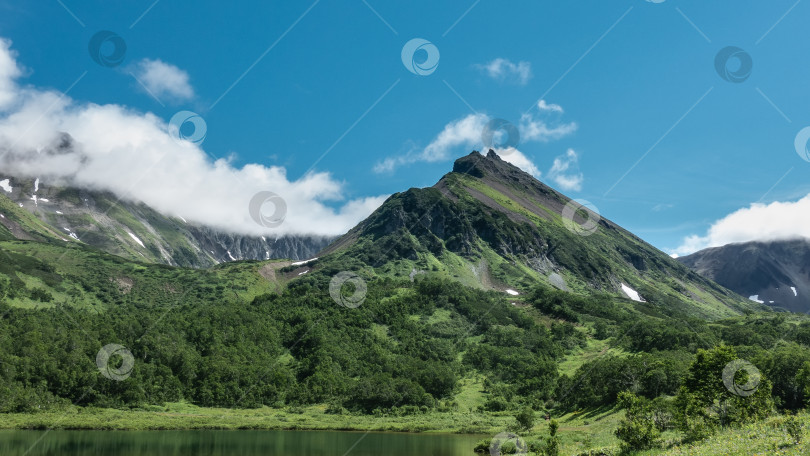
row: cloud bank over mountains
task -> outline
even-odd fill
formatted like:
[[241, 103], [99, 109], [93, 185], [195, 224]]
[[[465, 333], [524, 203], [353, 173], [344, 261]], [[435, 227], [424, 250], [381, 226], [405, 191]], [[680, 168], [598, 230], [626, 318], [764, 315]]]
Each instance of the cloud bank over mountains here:
[[[313, 172], [294, 180], [289, 179], [284, 167], [249, 164], [239, 168], [226, 159], [212, 161], [200, 145], [175, 138], [168, 122], [151, 113], [144, 113], [119, 105], [101, 105], [76, 101], [63, 93], [23, 85], [19, 80], [23, 73], [8, 40], [0, 39], [0, 173], [41, 179], [46, 183], [68, 185], [112, 192], [124, 199], [144, 203], [168, 215], [181, 216], [187, 220], [238, 234], [274, 236], [290, 234], [336, 235], [345, 233], [380, 205], [388, 195], [346, 200], [345, 185], [326, 172]], [[144, 84], [165, 95], [189, 100], [194, 93], [185, 72], [165, 62], [154, 60], [141, 62], [137, 68]], [[274, 229], [259, 225], [250, 217], [249, 206], [252, 197], [261, 191], [270, 191], [282, 197], [288, 206], [284, 223]], [[274, 209], [271, 205], [266, 211], [272, 213]]]
[[[339, 235], [346, 232], [380, 206], [388, 194], [347, 200], [345, 184], [326, 172], [315, 172], [290, 180], [284, 167], [253, 164], [237, 167], [228, 159], [212, 160], [200, 144], [179, 140], [166, 119], [116, 104], [102, 105], [74, 100], [62, 92], [29, 86], [20, 81], [25, 74], [10, 41], [0, 38], [0, 173], [41, 180], [45, 183], [60, 184], [112, 192], [123, 199], [144, 203], [164, 213], [229, 232], [251, 235], [276, 236], [290, 234]], [[810, 194], [796, 201], [751, 204], [715, 221], [705, 233], [688, 236], [670, 254], [685, 255], [704, 248], [738, 242], [810, 238]], [[444, 161], [475, 148], [483, 149], [482, 133], [492, 118], [484, 114], [473, 114], [448, 122], [426, 147], [414, 147], [406, 153], [386, 158], [373, 168], [380, 173], [415, 163]], [[496, 150], [503, 159], [567, 192], [581, 190], [584, 178], [578, 167], [579, 153], [570, 149], [553, 159], [546, 174], [517, 147]], [[161, 60], [141, 60], [132, 70], [142, 84], [156, 95], [179, 100], [193, 100], [196, 95], [186, 71]], [[524, 114], [515, 125], [520, 133], [520, 144], [550, 142], [569, 136], [577, 130], [576, 122], [559, 122], [563, 107], [540, 100], [532, 113]], [[250, 215], [249, 204], [255, 194], [268, 191], [280, 195], [287, 205], [285, 222], [273, 229], [257, 224]]]
[[684, 256], [709, 247], [716, 247], [732, 243], [737, 243], [753, 241], [767, 241], [801, 239], [810, 239], [810, 194], [794, 202], [774, 202], [767, 204], [755, 203], [746, 208], [740, 209], [712, 223], [705, 236], [692, 235], [685, 238], [680, 246], [671, 250], [671, 254]]

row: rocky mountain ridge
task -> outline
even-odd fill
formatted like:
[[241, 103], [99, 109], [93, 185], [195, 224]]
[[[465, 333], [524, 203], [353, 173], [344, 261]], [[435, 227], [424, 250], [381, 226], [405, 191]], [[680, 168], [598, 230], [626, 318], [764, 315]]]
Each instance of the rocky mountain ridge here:
[[[315, 236], [281, 236], [276, 238], [239, 235], [188, 222], [180, 217], [167, 216], [141, 203], [135, 203], [122, 199], [111, 193], [84, 189], [51, 186], [37, 179], [19, 178], [0, 174], [0, 196], [28, 211], [69, 241], [80, 242], [131, 260], [151, 262], [184, 267], [205, 268], [224, 262], [240, 260], [264, 260], [282, 258], [299, 260], [312, 258], [331, 242], [332, 238]], [[25, 235], [19, 228], [15, 231], [24, 239]]]

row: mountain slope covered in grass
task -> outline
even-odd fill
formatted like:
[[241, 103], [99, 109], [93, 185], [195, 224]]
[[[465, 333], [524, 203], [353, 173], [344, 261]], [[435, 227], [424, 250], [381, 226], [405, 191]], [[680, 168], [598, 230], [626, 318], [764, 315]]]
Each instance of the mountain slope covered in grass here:
[[728, 317], [759, 308], [756, 304], [702, 277], [604, 217], [587, 213], [569, 199], [499, 157], [491, 150], [486, 156], [475, 152], [456, 161], [452, 172], [443, 177], [435, 186], [395, 194], [367, 219], [325, 250], [335, 261], [394, 277], [411, 277], [418, 274], [437, 275], [484, 289], [511, 290], [523, 293], [540, 284], [584, 295], [600, 293], [651, 303], [656, 307], [705, 318]]

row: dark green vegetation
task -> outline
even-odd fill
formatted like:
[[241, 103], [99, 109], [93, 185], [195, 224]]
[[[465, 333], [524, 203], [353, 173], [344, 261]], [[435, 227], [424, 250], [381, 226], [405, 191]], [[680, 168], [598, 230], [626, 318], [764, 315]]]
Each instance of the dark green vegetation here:
[[[373, 282], [364, 306], [354, 310], [336, 306], [327, 292], [329, 276], [318, 274], [295, 281], [282, 295], [266, 294], [251, 300], [228, 299], [211, 288], [173, 302], [156, 300], [129, 302], [125, 299], [97, 313], [62, 305], [37, 311], [4, 307], [1, 331], [4, 381], [11, 387], [4, 391], [3, 411], [29, 411], [64, 398], [76, 404], [115, 406], [154, 404], [183, 399], [200, 405], [248, 407], [282, 404], [334, 403], [335, 413], [341, 413], [341, 408], [368, 413], [390, 413], [398, 405], [411, 414], [441, 406], [440, 398], [451, 402], [460, 376], [466, 371], [482, 370], [504, 379], [509, 388], [538, 404], [550, 396], [556, 373], [554, 358], [563, 354], [548, 331], [514, 308], [504, 305], [499, 295], [472, 290], [456, 283], [425, 279], [414, 284], [385, 279]], [[136, 367], [128, 380], [116, 383], [100, 377], [94, 358], [103, 344], [115, 342], [127, 346], [136, 357]], [[502, 371], [496, 367], [508, 362], [511, 367]]]
[[[393, 195], [378, 211], [340, 240], [317, 261], [295, 265], [285, 262], [237, 262], [201, 270], [137, 263], [61, 239], [59, 233], [13, 205], [2, 206], [7, 221], [0, 230], [0, 413], [55, 413], [80, 407], [149, 410], [180, 402], [195, 406], [297, 412], [316, 406], [344, 427], [343, 415], [386, 420], [423, 418], [423, 422], [395, 429], [477, 431], [508, 420], [511, 428], [531, 435], [544, 428], [533, 449], [552, 455], [566, 438], [565, 416], [603, 417], [615, 413], [617, 404], [625, 409], [623, 421], [610, 428], [630, 452], [675, 442], [695, 440], [761, 419], [776, 411], [799, 411], [810, 399], [810, 321], [803, 316], [773, 312], [702, 278], [604, 218], [595, 234], [583, 237], [567, 229], [559, 212], [568, 200], [496, 157], [474, 154], [458, 161], [455, 170], [434, 187]], [[131, 375], [121, 382], [106, 378], [95, 364], [98, 352], [106, 344], [123, 344], [135, 358]], [[368, 293], [359, 308], [340, 307], [329, 294], [330, 281], [342, 271], [353, 271], [365, 281]], [[726, 365], [738, 359], [749, 360], [762, 374], [754, 395], [731, 395], [721, 376]], [[622, 295], [621, 284], [630, 284], [645, 300], [636, 302]], [[560, 417], [560, 430], [541, 418]], [[582, 446], [592, 446], [587, 435], [578, 434]], [[734, 383], [747, 383], [744, 372]], [[123, 361], [113, 355], [113, 369]]]
[[[484, 377], [482, 396], [470, 406], [481, 413], [526, 414], [527, 406], [541, 415], [612, 406], [623, 391], [631, 391], [642, 401], [652, 401], [656, 408], [650, 410], [663, 430], [677, 428], [679, 389], [699, 379], [712, 383], [712, 395], [724, 388], [717, 367], [733, 355], [728, 352], [697, 376], [694, 366], [696, 350], [724, 342], [736, 345], [737, 354], [758, 366], [766, 379], [759, 388], [780, 408], [795, 410], [806, 404], [810, 355], [802, 344], [810, 342], [810, 323], [782, 314], [751, 315], [708, 323], [664, 316], [650, 316], [645, 308], [610, 296], [582, 297], [540, 286], [523, 301], [527, 306], [512, 306], [501, 293], [480, 291], [440, 278], [418, 277], [414, 282], [383, 277], [369, 280], [367, 300], [357, 310], [337, 306], [328, 294], [329, 278], [338, 271], [316, 263], [317, 271], [290, 282], [281, 294], [235, 295], [226, 280], [216, 285], [217, 276], [244, 280], [259, 269], [260, 263], [238, 263], [226, 274], [150, 266], [134, 278], [147, 289], [162, 289], [151, 297], [136, 286], [126, 295], [115, 284], [98, 301], [115, 303], [91, 308], [50, 303], [39, 310], [2, 306], [0, 345], [3, 387], [0, 402], [5, 413], [65, 409], [69, 404], [136, 409], [181, 400], [204, 406], [235, 407], [294, 407], [326, 403], [328, 413], [354, 413], [387, 416], [452, 413], [461, 402], [463, 379]], [[135, 367], [130, 378], [119, 382], [102, 377], [94, 361], [100, 348], [110, 342], [127, 346], [135, 357]], [[569, 373], [560, 374], [560, 362], [575, 357], [585, 346], [604, 340], [620, 354], [600, 356]], [[74, 255], [86, 254], [100, 276], [132, 265], [76, 248]], [[40, 256], [51, 247], [16, 241], [2, 244], [4, 253], [13, 254], [35, 248]], [[555, 305], [571, 310], [564, 320], [553, 317]], [[167, 292], [160, 284], [173, 283], [178, 293]], [[36, 262], [26, 272], [35, 275]], [[531, 419], [519, 418], [523, 428]], [[698, 412], [695, 419], [710, 419]]]

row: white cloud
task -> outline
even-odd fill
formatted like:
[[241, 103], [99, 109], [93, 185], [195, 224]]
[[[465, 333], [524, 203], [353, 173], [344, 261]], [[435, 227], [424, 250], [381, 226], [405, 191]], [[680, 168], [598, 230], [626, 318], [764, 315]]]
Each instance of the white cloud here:
[[[236, 169], [226, 158], [211, 162], [201, 146], [172, 138], [166, 121], [150, 113], [142, 113], [122, 106], [79, 103], [60, 93], [19, 86], [14, 81], [14, 56], [6, 45], [0, 45], [0, 87], [10, 87], [15, 107], [0, 115], [0, 168], [4, 173], [32, 178], [41, 177], [43, 182], [110, 191], [127, 200], [140, 201], [164, 213], [231, 232], [253, 235], [311, 234], [336, 235], [346, 232], [378, 207], [386, 197], [382, 196], [346, 200], [344, 185], [325, 172], [310, 173], [296, 180], [289, 180], [284, 167], [251, 164]], [[284, 199], [288, 208], [285, 222], [277, 228], [264, 228], [250, 218], [249, 205], [251, 198], [260, 191], [272, 191]], [[66, 142], [61, 132], [65, 132], [73, 138], [73, 143]]]
[[541, 111], [553, 112], [564, 113], [563, 109], [560, 105], [554, 104], [547, 104], [546, 100], [541, 99], [537, 104], [538, 109]]
[[539, 180], [542, 173], [532, 161], [521, 152], [518, 150], [512, 147], [504, 149], [500, 149], [496, 151], [501, 158], [503, 160], [513, 165], [530, 174]]
[[572, 149], [568, 149], [566, 153], [555, 158], [548, 174], [548, 178], [558, 185], [562, 189], [568, 191], [581, 191], [584, 178], [583, 174], [579, 171], [578, 162], [578, 154]]
[[0, 110], [6, 108], [13, 102], [16, 97], [15, 79], [19, 77], [22, 72], [16, 61], [16, 54], [11, 49], [11, 41], [0, 38]]
[[577, 128], [577, 124], [573, 122], [554, 125], [550, 126], [546, 118], [536, 119], [531, 113], [526, 113], [521, 116], [519, 128], [520, 132], [520, 138], [522, 142], [538, 141], [539, 142], [547, 142], [560, 139], [575, 132]]
[[[474, 148], [482, 148], [483, 144], [482, 134], [491, 118], [483, 114], [472, 114], [450, 122], [443, 129], [424, 149], [420, 150], [415, 147], [400, 155], [387, 158], [373, 166], [376, 173], [389, 172], [400, 166], [420, 162], [435, 162], [447, 160], [452, 156], [461, 153], [465, 153]], [[577, 126], [575, 122], [550, 125], [545, 118], [536, 118], [531, 114], [523, 114], [518, 125], [521, 143], [536, 142], [544, 143], [562, 138], [576, 132]], [[515, 160], [514, 164], [527, 172], [539, 177], [540, 173], [525, 155], [515, 148], [511, 147], [497, 151], [504, 160], [510, 159]]]
[[482, 71], [488, 76], [493, 79], [501, 81], [508, 81], [516, 83], [520, 85], [526, 85], [532, 76], [531, 66], [530, 62], [523, 61], [516, 63], [504, 58], [497, 58], [486, 64], [478, 64], [474, 66]]
[[685, 238], [679, 247], [672, 249], [670, 253], [681, 255], [686, 255], [705, 248], [721, 246], [727, 244], [754, 241], [765, 241], [810, 238], [810, 194], [798, 200], [791, 202], [775, 202], [768, 204], [755, 203], [746, 208], [740, 209], [713, 223], [705, 235], [692, 235]]
[[375, 172], [389, 172], [401, 165], [417, 162], [434, 162], [447, 160], [455, 149], [462, 147], [468, 149], [472, 148], [481, 143], [481, 134], [490, 118], [482, 114], [472, 114], [458, 120], [448, 123], [432, 142], [421, 151], [412, 150], [398, 157], [390, 157], [377, 164], [374, 168]]
[[194, 97], [194, 91], [189, 82], [189, 77], [188, 73], [175, 66], [159, 60], [143, 59], [135, 64], [131, 70], [136, 78], [150, 94], [160, 99], [167, 98], [174, 101], [183, 101], [188, 100]]

